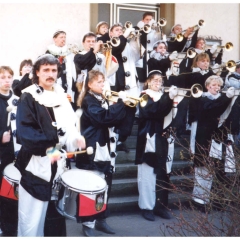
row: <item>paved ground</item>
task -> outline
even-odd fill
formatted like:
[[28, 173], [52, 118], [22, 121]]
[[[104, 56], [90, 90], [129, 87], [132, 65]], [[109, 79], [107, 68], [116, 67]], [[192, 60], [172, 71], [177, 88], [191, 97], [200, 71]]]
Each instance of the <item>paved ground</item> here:
[[[223, 218], [226, 219], [226, 213], [218, 212], [214, 211], [207, 215], [206, 214], [194, 211], [188, 208], [180, 212], [177, 208], [172, 208], [173, 219], [169, 220], [162, 219], [161, 217], [156, 216], [154, 222], [148, 221], [143, 218], [139, 212], [117, 213], [113, 213], [107, 220], [108, 224], [116, 231], [116, 235], [111, 235], [100, 232], [96, 230], [95, 231], [96, 236], [103, 237], [149, 237], [172, 236], [219, 236], [217, 230], [221, 228], [221, 223], [220, 223]], [[75, 222], [75, 221], [66, 219], [67, 231], [67, 236], [76, 237], [83, 236], [82, 231], [82, 225]], [[197, 223], [201, 227], [197, 231]], [[193, 225], [195, 229], [191, 229]]]

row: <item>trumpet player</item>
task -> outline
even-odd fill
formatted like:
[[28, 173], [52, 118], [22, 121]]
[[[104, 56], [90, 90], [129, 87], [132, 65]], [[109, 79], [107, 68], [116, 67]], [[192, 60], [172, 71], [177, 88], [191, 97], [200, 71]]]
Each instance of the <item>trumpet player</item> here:
[[147, 220], [152, 221], [156, 220], [154, 215], [157, 215], [165, 219], [170, 219], [171, 215], [168, 208], [168, 190], [170, 186], [170, 175], [173, 158], [174, 138], [170, 129], [172, 118], [172, 112], [173, 100], [177, 93], [177, 89], [174, 85], [169, 89], [169, 93], [161, 91], [162, 84], [163, 82], [161, 73], [158, 70], [150, 72], [141, 95], [146, 94], [149, 96], [149, 100], [144, 108], [140, 106], [139, 115], [139, 124], [136, 151], [135, 163], [138, 167], [138, 188], [139, 194], [138, 205], [142, 212], [142, 216]]
[[96, 26], [96, 32], [97, 38], [102, 36], [109, 31], [109, 25], [108, 23], [104, 21], [100, 21]]
[[[212, 201], [214, 207], [220, 210], [221, 204], [219, 204], [218, 199], [214, 199], [214, 191], [220, 191], [217, 187], [213, 189], [212, 185], [215, 175], [217, 179], [217, 184], [227, 184], [224, 175], [224, 161], [222, 158], [223, 155], [221, 151], [223, 144], [221, 144], [225, 137], [220, 133], [219, 135], [219, 127], [223, 119], [226, 120], [229, 106], [230, 106], [234, 96], [234, 88], [230, 88], [224, 93], [219, 93], [220, 89], [223, 84], [221, 77], [217, 76], [209, 76], [205, 82], [205, 87], [207, 91], [203, 93], [201, 97], [197, 99], [193, 98], [190, 102], [189, 113], [189, 122], [191, 125], [191, 136], [190, 145], [194, 160], [194, 167], [195, 175], [193, 192], [192, 196], [193, 204], [197, 206], [200, 210], [204, 212], [208, 211], [207, 207], [210, 201]], [[213, 198], [209, 197], [213, 191]], [[229, 147], [225, 145], [227, 149]]]
[[[88, 71], [92, 70], [92, 69], [100, 71], [104, 74], [106, 80], [105, 83], [105, 87], [110, 90], [110, 86], [115, 84], [115, 72], [117, 71], [117, 67], [113, 68], [107, 70], [106, 68], [107, 64], [105, 55], [101, 52], [103, 41], [99, 40], [97, 42], [97, 36], [93, 33], [91, 32], [84, 34], [82, 42], [83, 50], [74, 56], [74, 62], [76, 67], [77, 73], [77, 81], [76, 85], [78, 89], [79, 94], [81, 94], [81, 90], [83, 89], [85, 81]], [[116, 64], [117, 66], [117, 62], [116, 60]], [[75, 100], [77, 101], [76, 97]]]
[[153, 49], [150, 53], [150, 57], [147, 63], [149, 71], [150, 72], [154, 70], [158, 70], [162, 72], [162, 76], [165, 77], [166, 75], [167, 70], [171, 67], [171, 61], [172, 61], [177, 58], [178, 53], [176, 51], [170, 54], [167, 51], [167, 45], [165, 41], [159, 40], [161, 41], [158, 41], [154, 44]]
[[141, 57], [136, 63], [136, 67], [139, 79], [140, 84], [140, 88], [142, 91], [144, 83], [145, 82], [148, 75], [148, 74], [151, 70], [148, 69], [148, 65], [147, 63], [150, 57], [149, 58], [149, 54], [153, 49], [153, 45], [159, 40], [166, 40], [166, 35], [151, 28], [152, 24], [156, 22], [153, 18], [153, 14], [150, 12], [145, 12], [142, 17], [142, 20], [138, 22], [136, 29], [140, 30], [144, 28], [144, 26], [148, 26], [149, 31], [148, 29], [147, 31], [142, 30], [140, 31], [141, 35], [140, 34], [141, 53], [143, 50], [143, 54]]

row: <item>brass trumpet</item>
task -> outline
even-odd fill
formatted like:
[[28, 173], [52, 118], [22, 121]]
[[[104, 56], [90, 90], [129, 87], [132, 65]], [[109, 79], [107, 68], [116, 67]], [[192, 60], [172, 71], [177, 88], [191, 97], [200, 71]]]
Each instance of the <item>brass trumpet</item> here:
[[102, 52], [106, 51], [111, 48], [113, 47], [111, 46], [116, 47], [120, 45], [120, 39], [118, 37], [114, 37], [109, 40], [111, 41], [106, 41], [108, 42], [102, 44], [100, 50], [100, 52]]
[[[233, 48], [233, 44], [231, 42], [227, 42], [224, 46], [219, 46], [218, 44], [217, 48], [224, 49], [227, 51], [231, 51]], [[212, 46], [208, 45], [206, 45], [205, 49], [211, 49]]]
[[220, 67], [214, 68], [211, 69], [221, 69], [225, 67], [226, 67], [226, 69], [230, 72], [234, 72], [236, 69], [236, 62], [232, 60], [229, 60], [229, 61], [220, 65], [218, 66]]
[[[146, 94], [145, 94], [140, 98], [138, 98], [127, 96], [127, 99], [130, 101], [125, 101], [125, 105], [129, 106], [130, 107], [136, 107], [137, 104], [140, 103], [141, 107], [145, 107], [147, 103], [148, 99], [148, 95]], [[117, 102], [119, 97], [119, 96], [118, 92], [110, 91], [111, 90], [106, 90], [104, 94], [106, 99], [110, 100], [108, 101]]]
[[[179, 90], [183, 90], [190, 91], [191, 95], [190, 96], [186, 95], [182, 95], [178, 94], [178, 96], [190, 97], [193, 96], [194, 98], [198, 98], [202, 96], [203, 90], [202, 86], [199, 84], [194, 84], [190, 89], [182, 88], [176, 88]], [[165, 92], [169, 92], [170, 87], [163, 87], [163, 88]]]
[[[200, 19], [198, 22], [198, 24], [191, 27], [192, 28], [194, 28], [194, 31], [199, 30], [197, 29], [201, 28], [205, 26], [205, 24], [204, 20]], [[175, 39], [179, 42], [181, 42], [183, 40], [184, 36], [183, 32], [184, 33], [188, 30], [183, 30], [181, 33], [177, 34]]]
[[[190, 58], [194, 58], [196, 55], [197, 54], [194, 48], [190, 47], [187, 51], [188, 52], [182, 52], [178, 53], [178, 54], [177, 58], [180, 59], [184, 59], [186, 57]], [[182, 57], [183, 56], [185, 57]]]
[[166, 25], [167, 24], [167, 20], [164, 18], [160, 18], [158, 22], [152, 24], [152, 28], [158, 27], [162, 27]]
[[[134, 32], [138, 33], [138, 35], [140, 31], [142, 31], [146, 33], [150, 33], [151, 31], [151, 26], [149, 24], [145, 24], [141, 29], [133, 31]], [[124, 28], [132, 28], [133, 26], [131, 22], [130, 21], [127, 21], [126, 23], [125, 21]]]

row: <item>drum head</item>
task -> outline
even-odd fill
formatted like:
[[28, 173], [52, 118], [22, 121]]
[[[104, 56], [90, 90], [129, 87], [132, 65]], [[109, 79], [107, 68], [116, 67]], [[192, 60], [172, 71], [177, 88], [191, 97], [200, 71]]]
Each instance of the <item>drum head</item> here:
[[74, 189], [79, 190], [80, 193], [82, 191], [87, 192], [92, 192], [101, 190], [105, 189], [107, 185], [105, 180], [99, 176], [92, 172], [88, 170], [74, 169], [72, 169], [65, 172], [61, 175], [62, 182], [66, 184], [69, 187]]
[[19, 182], [21, 178], [21, 174], [18, 169], [14, 166], [14, 163], [10, 163], [10, 164], [6, 166], [3, 172], [3, 175], [17, 183], [19, 183]]

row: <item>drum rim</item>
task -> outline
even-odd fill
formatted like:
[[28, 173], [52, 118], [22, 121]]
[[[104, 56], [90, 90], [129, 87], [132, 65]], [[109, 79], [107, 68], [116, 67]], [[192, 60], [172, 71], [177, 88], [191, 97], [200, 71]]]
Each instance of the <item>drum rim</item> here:
[[10, 181], [11, 182], [19, 184], [20, 180], [13, 179], [4, 174], [3, 176], [7, 178], [6, 179]]

